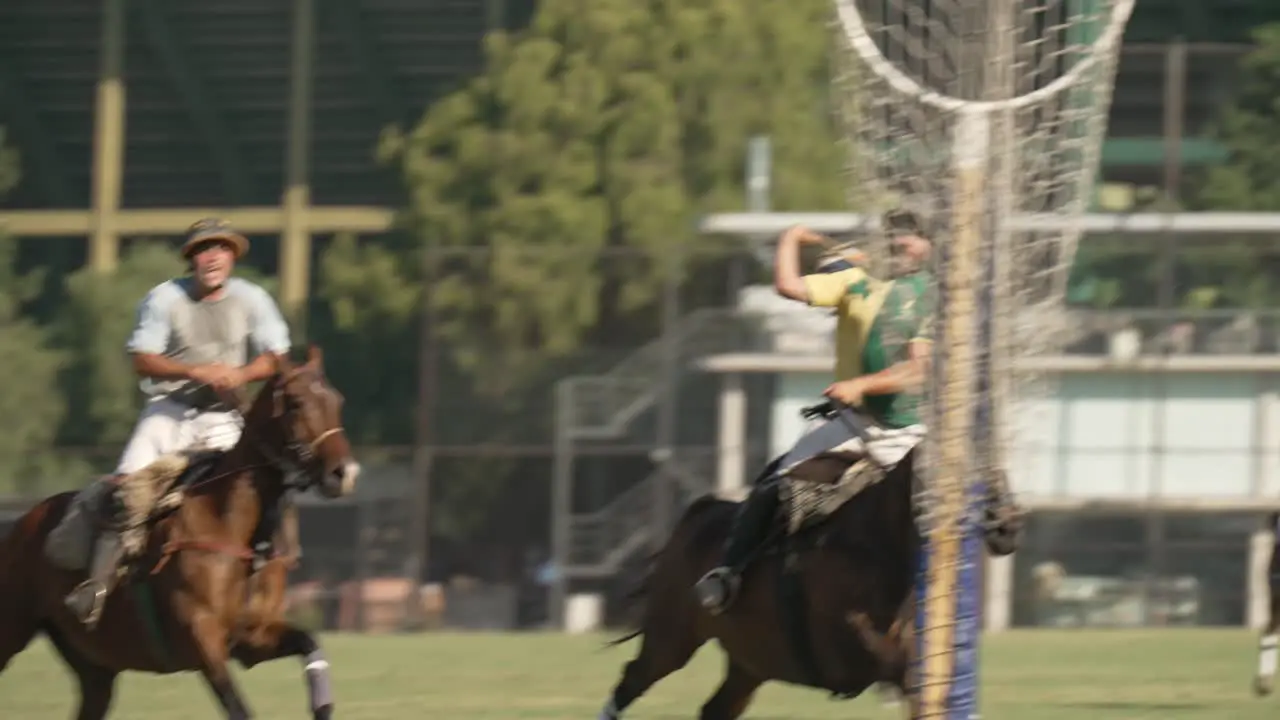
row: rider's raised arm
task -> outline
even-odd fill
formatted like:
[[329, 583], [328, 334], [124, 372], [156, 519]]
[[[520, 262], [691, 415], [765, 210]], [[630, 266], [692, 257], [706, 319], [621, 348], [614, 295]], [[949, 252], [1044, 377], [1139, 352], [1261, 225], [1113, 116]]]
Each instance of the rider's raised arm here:
[[865, 271], [860, 268], [851, 268], [833, 273], [815, 273], [800, 277], [805, 293], [803, 300], [810, 305], [816, 307], [835, 307], [839, 305], [841, 300], [850, 292], [850, 288], [864, 284], [867, 278]]
[[774, 262], [774, 286], [779, 295], [791, 299], [812, 304], [821, 304], [813, 302], [805, 278], [800, 271], [800, 249], [803, 244], [824, 244], [830, 241], [825, 237], [801, 226], [793, 226], [781, 234], [776, 247]]
[[159, 380], [179, 380], [188, 378], [191, 366], [166, 356], [173, 333], [171, 314], [173, 303], [180, 297], [181, 291], [175, 283], [167, 282], [153, 287], [137, 306], [134, 327], [126, 343], [126, 351], [132, 356], [135, 372], [141, 377]]

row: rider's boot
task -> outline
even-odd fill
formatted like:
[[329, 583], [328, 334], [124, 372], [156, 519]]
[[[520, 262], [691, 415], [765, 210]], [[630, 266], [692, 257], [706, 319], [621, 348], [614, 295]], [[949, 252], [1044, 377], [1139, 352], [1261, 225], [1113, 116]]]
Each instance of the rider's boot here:
[[122, 554], [122, 545], [119, 532], [112, 528], [104, 528], [99, 531], [96, 539], [89, 570], [89, 577], [75, 588], [65, 599], [66, 605], [79, 620], [91, 631], [100, 619], [107, 596], [115, 584], [118, 565]]
[[[113, 487], [105, 493], [98, 511], [98, 527], [89, 566], [88, 578], [71, 591], [64, 600], [65, 604], [88, 629], [92, 630], [99, 621], [107, 596], [115, 584], [118, 568], [123, 552], [121, 532], [121, 522], [124, 518], [124, 510], [117, 487]], [[118, 475], [102, 481], [114, 485], [121, 479]]]
[[776, 514], [780, 500], [777, 479], [756, 484], [736, 515], [724, 548], [722, 564], [708, 572], [693, 586], [700, 605], [713, 614], [720, 614], [731, 604], [737, 593], [748, 556], [762, 540]]

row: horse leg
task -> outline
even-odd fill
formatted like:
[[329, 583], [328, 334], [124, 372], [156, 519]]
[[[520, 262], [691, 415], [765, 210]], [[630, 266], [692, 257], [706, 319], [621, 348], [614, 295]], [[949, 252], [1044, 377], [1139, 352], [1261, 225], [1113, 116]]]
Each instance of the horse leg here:
[[1019, 545], [1025, 524], [1025, 511], [1014, 501], [1007, 476], [1002, 469], [991, 474], [984, 511], [984, 541], [989, 553], [996, 557], [1009, 555], [1016, 551]]
[[229, 720], [250, 720], [251, 715], [235, 684], [228, 667], [229, 652], [227, 646], [227, 633], [215, 616], [206, 612], [197, 612], [192, 618], [193, 639], [199, 658], [199, 669], [202, 676], [224, 710]]
[[726, 675], [722, 683], [714, 694], [702, 707], [699, 716], [700, 720], [735, 720], [741, 716], [748, 706], [755, 692], [763, 681], [755, 677], [733, 661], [729, 659]]
[[598, 720], [619, 720], [625, 710], [657, 682], [668, 675], [684, 667], [697, 649], [701, 646], [704, 640], [695, 636], [690, 628], [688, 632], [681, 632], [679, 627], [676, 632], [664, 636], [669, 642], [661, 643], [654, 640], [655, 634], [648, 630], [641, 633], [642, 644], [639, 654], [625, 665], [621, 678], [615, 687], [609, 700], [598, 716]]
[[116, 672], [93, 664], [81, 655], [55, 628], [50, 627], [45, 630], [60, 656], [78, 680], [81, 694], [80, 705], [76, 716], [76, 720], [101, 720], [106, 717], [114, 695], [114, 684], [117, 676]]
[[332, 716], [334, 705], [328, 663], [317, 641], [310, 633], [291, 625], [282, 623], [272, 626], [264, 633], [265, 641], [260, 643], [239, 643], [231, 649], [231, 656], [248, 669], [261, 662], [297, 655], [302, 661], [307, 682], [310, 707], [314, 720], [327, 720]]

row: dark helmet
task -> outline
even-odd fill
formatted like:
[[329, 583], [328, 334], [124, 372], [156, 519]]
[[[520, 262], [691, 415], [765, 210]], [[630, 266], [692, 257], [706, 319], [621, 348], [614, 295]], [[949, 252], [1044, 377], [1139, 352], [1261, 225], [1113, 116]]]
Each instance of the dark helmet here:
[[922, 218], [915, 212], [902, 208], [895, 208], [885, 212], [881, 217], [881, 227], [883, 232], [890, 235], [909, 234], [927, 238], [929, 233]]
[[833, 273], [865, 265], [867, 260], [866, 254], [850, 241], [829, 247], [818, 259], [816, 265], [817, 271], [821, 273]]

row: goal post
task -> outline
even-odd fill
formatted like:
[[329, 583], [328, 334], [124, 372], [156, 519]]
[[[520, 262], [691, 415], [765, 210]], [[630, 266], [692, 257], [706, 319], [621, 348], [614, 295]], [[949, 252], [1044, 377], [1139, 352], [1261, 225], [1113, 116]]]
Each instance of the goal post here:
[[[1054, 352], [1069, 273], [1095, 174], [1111, 96], [1116, 56], [1134, 0], [835, 0], [833, 94], [845, 146], [847, 199], [854, 210], [870, 216], [898, 206], [924, 215], [935, 250], [937, 317], [925, 420], [930, 432], [916, 459], [923, 482], [917, 500], [923, 543], [917, 586], [916, 655], [911, 674], [913, 712], [917, 717], [966, 720], [977, 714], [977, 654], [980, 631], [979, 582], [983, 552], [981, 523], [986, 479], [1003, 468], [1013, 433], [1010, 404], [1043, 384], [1040, 379], [1018, 374], [1015, 360]], [[886, 271], [887, 238], [871, 232], [865, 240], [873, 273]], [[1058, 219], [1057, 230], [1015, 228], [1011, 220], [1028, 212]]]

